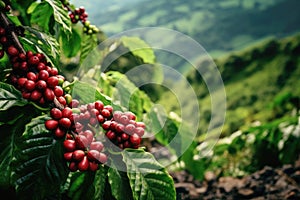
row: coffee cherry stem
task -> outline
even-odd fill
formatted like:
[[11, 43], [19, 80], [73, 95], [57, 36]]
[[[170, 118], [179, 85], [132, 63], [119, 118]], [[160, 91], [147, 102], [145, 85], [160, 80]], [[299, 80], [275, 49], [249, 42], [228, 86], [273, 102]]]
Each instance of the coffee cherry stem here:
[[38, 105], [32, 101], [28, 102], [33, 105], [33, 106], [39, 110], [44, 111], [49, 111], [50, 108], [48, 107], [42, 107]]
[[[13, 29], [11, 32], [11, 39], [18, 50], [22, 53], [26, 54], [26, 52], [21, 44], [15, 31]], [[5, 30], [6, 29], [12, 25], [13, 25], [9, 20], [5, 14], [6, 13], [0, 12], [0, 20], [4, 26]]]

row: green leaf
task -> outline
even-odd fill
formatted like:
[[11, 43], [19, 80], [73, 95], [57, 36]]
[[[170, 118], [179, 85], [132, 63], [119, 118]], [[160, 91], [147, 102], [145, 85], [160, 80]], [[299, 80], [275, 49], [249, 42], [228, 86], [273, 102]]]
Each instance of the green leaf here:
[[[84, 66], [93, 67], [97, 62], [97, 56], [99, 59], [99, 55], [98, 55], [96, 50], [94, 50], [97, 45], [97, 38], [95, 34], [90, 35], [84, 34], [82, 36], [81, 46], [80, 63], [81, 64], [85, 63], [84, 64]], [[88, 64], [91, 62], [94, 63], [92, 64]], [[86, 58], [89, 56], [89, 57], [87, 60]]]
[[151, 47], [144, 41], [138, 37], [132, 37], [123, 36], [120, 40], [123, 44], [126, 47], [136, 56], [141, 58], [144, 62], [145, 63], [154, 64], [155, 62], [155, 55]]
[[48, 61], [49, 61], [55, 66], [57, 66], [59, 62], [60, 54], [60, 48], [59, 44], [55, 38], [50, 35], [41, 32], [33, 28], [29, 27], [24, 27], [26, 31], [25, 32], [25, 37], [21, 37], [20, 40], [26, 50], [30, 50], [34, 52], [38, 51], [38, 52], [42, 53], [46, 56]]
[[35, 10], [36, 8], [40, 3], [36, 1], [31, 4], [30, 5], [27, 10], [28, 15], [29, 14], [32, 14]]
[[99, 199], [97, 200], [103, 199], [104, 195], [107, 191], [105, 191], [105, 187], [107, 175], [108, 170], [107, 169], [105, 166], [100, 165], [100, 166], [96, 173], [94, 183], [95, 188], [95, 192], [94, 199]]
[[23, 199], [44, 199], [48, 196], [59, 193], [61, 185], [66, 181], [69, 171], [63, 157], [63, 153], [64, 151], [62, 141], [54, 140], [51, 132], [46, 129], [44, 123], [50, 117], [44, 116], [39, 116], [41, 117], [34, 118], [26, 127], [22, 137], [17, 145], [17, 150], [13, 160], [14, 167], [13, 177], [15, 181], [17, 195]]
[[106, 96], [100, 93], [97, 89], [93, 87], [89, 84], [79, 81], [75, 81], [75, 82], [72, 87], [72, 96], [77, 99], [83, 104], [94, 102], [97, 100], [101, 100], [105, 105], [111, 105], [111, 100]]
[[31, 105], [27, 105], [23, 107], [11, 107], [10, 109], [0, 112], [0, 120], [1, 118], [0, 127], [0, 150], [1, 148], [0, 157], [0, 169], [1, 173], [0, 180], [0, 185], [6, 185], [13, 184], [11, 180], [11, 172], [12, 170], [11, 163], [16, 152], [15, 150], [17, 141], [18, 141], [25, 129], [25, 125], [37, 114], [35, 109]]
[[142, 150], [135, 150], [127, 149], [122, 152], [123, 159], [127, 167], [127, 173], [130, 181], [130, 185], [133, 191], [134, 199], [139, 200], [163, 200], [167, 199], [169, 200], [176, 199], [176, 194], [173, 180], [171, 176], [167, 172], [155, 159], [151, 154], [146, 152]]
[[50, 27], [49, 25], [52, 18], [53, 12], [53, 10], [49, 4], [45, 2], [38, 2], [40, 3], [35, 3], [31, 4], [29, 12], [31, 14], [30, 23], [33, 24], [38, 25], [43, 31], [48, 32], [50, 31]]
[[68, 35], [63, 32], [62, 32], [61, 36], [62, 48], [64, 55], [69, 58], [76, 56], [79, 51], [81, 47], [81, 39], [80, 35], [77, 31], [76, 29], [72, 29], [72, 34], [70, 35]]
[[6, 110], [14, 106], [23, 106], [27, 104], [28, 102], [22, 98], [22, 94], [16, 89], [11, 85], [1, 82], [0, 83], [0, 111]]
[[64, 9], [62, 4], [60, 0], [45, 0], [52, 8], [55, 21], [60, 25], [61, 25], [63, 31], [65, 32], [69, 32], [71, 35], [71, 21], [68, 15], [68, 11]]
[[94, 196], [95, 192], [95, 188], [93, 184], [95, 177], [95, 172], [88, 171], [86, 172], [77, 172], [72, 175], [71, 180], [71, 181], [68, 193], [68, 197], [69, 197], [73, 200], [92, 200]]
[[145, 92], [141, 90], [137, 87], [123, 74], [119, 72], [113, 71], [111, 71], [106, 73], [107, 77], [106, 78], [110, 83], [113, 86], [115, 86], [114, 91], [112, 95], [113, 102], [118, 102], [121, 106], [126, 108], [132, 112], [135, 113], [138, 119], [142, 119], [142, 116], [145, 111], [150, 111], [150, 109], [153, 103], [152, 102], [149, 97], [145, 94]]
[[116, 200], [121, 200], [125, 199], [127, 200], [131, 200], [133, 199], [131, 187], [130, 186], [129, 179], [126, 172], [121, 171], [117, 170], [117, 168], [113, 162], [112, 163], [108, 171], [108, 180], [111, 187], [112, 194]]

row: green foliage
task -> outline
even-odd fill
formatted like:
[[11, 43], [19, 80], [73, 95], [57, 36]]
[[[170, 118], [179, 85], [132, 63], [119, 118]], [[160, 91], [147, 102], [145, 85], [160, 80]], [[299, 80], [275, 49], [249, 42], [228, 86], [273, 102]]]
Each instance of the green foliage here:
[[[50, 195], [57, 194], [60, 190], [60, 185], [67, 179], [68, 170], [63, 158], [63, 150], [62, 141], [54, 141], [51, 133], [45, 128], [44, 123], [48, 117], [40, 116], [40, 117], [32, 119], [32, 121], [26, 125], [26, 128], [22, 136], [16, 146], [17, 151], [14, 156], [14, 163], [13, 178], [16, 185], [16, 191], [20, 198], [25, 199], [42, 199]], [[31, 193], [31, 195], [26, 195]]]
[[27, 104], [27, 101], [22, 98], [22, 94], [12, 86], [8, 84], [1, 82], [0, 83], [0, 111], [4, 111], [14, 106], [23, 106]]
[[[2, 150], [0, 154], [0, 169], [3, 173], [0, 179], [0, 188], [14, 188], [18, 199], [120, 199], [175, 199], [176, 195], [173, 181], [167, 170], [149, 153], [145, 152], [142, 148], [136, 150], [127, 149], [122, 152], [116, 152], [112, 150], [105, 150], [110, 156], [107, 165], [99, 165], [99, 169], [95, 172], [71, 172], [64, 157], [63, 139], [58, 139], [54, 137], [52, 132], [46, 129], [45, 121], [49, 119], [49, 110], [58, 102], [50, 103], [49, 108], [43, 108], [32, 102], [23, 99], [20, 91], [11, 85], [8, 79], [11, 67], [7, 54], [0, 62], [1, 71], [0, 94], [0, 146]], [[71, 94], [73, 98], [79, 99], [82, 104], [94, 102], [99, 99], [106, 105], [112, 105], [115, 110], [129, 110], [135, 113], [139, 120], [150, 120], [146, 114], [151, 111], [153, 103], [146, 93], [140, 89], [120, 70], [120, 72], [108, 70], [104, 72], [97, 70], [97, 62], [105, 60], [111, 52], [107, 49], [98, 49], [99, 35], [94, 34], [88, 35], [80, 31], [80, 26], [72, 25], [67, 11], [59, 0], [51, 1], [43, 1], [13, 2], [12, 7], [20, 12], [20, 16], [16, 17], [10, 16], [12, 22], [25, 28], [24, 36], [20, 36], [19, 39], [25, 51], [38, 52], [44, 54], [53, 67], [71, 76], [63, 63], [68, 62], [68, 59], [76, 60], [76, 65], [83, 65], [83, 73], [64, 82], [62, 86], [66, 94]], [[155, 65], [155, 57], [152, 49], [142, 40], [138, 38], [124, 38], [119, 41], [118, 45], [127, 50], [128, 56], [136, 62], [145, 63]], [[167, 127], [163, 131], [163, 136], [168, 137], [167, 131], [174, 136], [176, 129]], [[153, 68], [154, 74], [158, 74], [159, 70]], [[93, 69], [96, 74], [89, 75]], [[163, 137], [161, 140], [170, 140]], [[90, 59], [96, 56], [96, 60]], [[173, 120], [169, 119], [170, 125]]]
[[[169, 175], [167, 175], [166, 171], [154, 158], [151, 154], [147, 153], [142, 150], [126, 150], [122, 152], [124, 162], [126, 163], [128, 176], [130, 180], [130, 184], [133, 191], [134, 197], [135, 200], [142, 199], [146, 200], [151, 199], [173, 199], [175, 195], [175, 191], [172, 179]], [[166, 190], [162, 190], [163, 187]]]
[[56, 42], [56, 38], [51, 35], [46, 34], [35, 29], [30, 27], [26, 27], [25, 36], [25, 37], [20, 38], [20, 40], [26, 50], [30, 50], [34, 52], [39, 52], [44, 54], [52, 64], [56, 66], [57, 65], [59, 64], [60, 54], [60, 47], [57, 41]]

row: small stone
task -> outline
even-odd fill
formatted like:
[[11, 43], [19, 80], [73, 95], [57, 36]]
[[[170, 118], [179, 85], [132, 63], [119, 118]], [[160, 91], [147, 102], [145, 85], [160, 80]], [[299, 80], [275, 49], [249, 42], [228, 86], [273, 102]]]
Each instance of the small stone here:
[[254, 191], [250, 189], [246, 188], [242, 188], [238, 190], [238, 194], [242, 197], [245, 198], [249, 198], [253, 197]]
[[216, 180], [216, 177], [214, 173], [210, 171], [206, 172], [205, 171], [204, 177], [207, 182], [210, 182]]
[[290, 175], [293, 173], [294, 173], [295, 170], [294, 169], [292, 165], [291, 164], [287, 164], [283, 166], [282, 169], [282, 170], [285, 174]]

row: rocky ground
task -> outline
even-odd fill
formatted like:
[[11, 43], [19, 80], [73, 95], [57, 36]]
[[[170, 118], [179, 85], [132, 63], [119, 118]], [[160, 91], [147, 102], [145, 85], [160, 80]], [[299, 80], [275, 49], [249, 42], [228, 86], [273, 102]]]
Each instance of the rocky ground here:
[[205, 180], [203, 181], [194, 180], [193, 177], [184, 171], [173, 173], [170, 175], [174, 178], [177, 194], [177, 199], [181, 200], [240, 200], [245, 199], [262, 200], [268, 199], [273, 200], [300, 200], [300, 161], [298, 161], [293, 165], [285, 165], [280, 168], [274, 168], [267, 166], [260, 170], [252, 174], [239, 179], [231, 177], [215, 177], [213, 173], [209, 172], [205, 174]]

